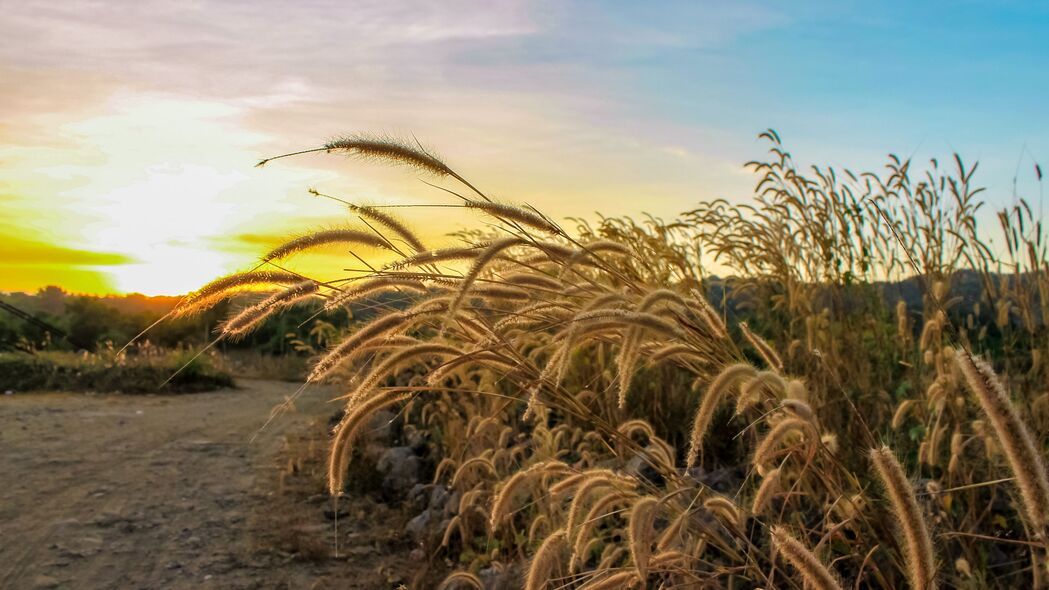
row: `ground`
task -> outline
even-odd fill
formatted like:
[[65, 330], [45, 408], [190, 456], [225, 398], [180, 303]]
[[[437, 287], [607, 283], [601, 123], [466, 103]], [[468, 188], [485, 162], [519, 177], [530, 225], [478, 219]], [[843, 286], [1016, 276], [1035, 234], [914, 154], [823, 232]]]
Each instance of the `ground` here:
[[[260, 430], [273, 408], [296, 389], [293, 383], [242, 380], [236, 390], [174, 396], [126, 396], [49, 393], [0, 396], [0, 588], [396, 588], [412, 572], [398, 512], [365, 498], [352, 499], [333, 511], [331, 501], [318, 492], [316, 479], [293, 485], [287, 482], [303, 470], [303, 452], [288, 449], [307, 440], [314, 456], [323, 453], [323, 428], [317, 425], [332, 413], [331, 391], [312, 390], [296, 401], [296, 408]], [[339, 514], [339, 551], [336, 557], [334, 515]]]

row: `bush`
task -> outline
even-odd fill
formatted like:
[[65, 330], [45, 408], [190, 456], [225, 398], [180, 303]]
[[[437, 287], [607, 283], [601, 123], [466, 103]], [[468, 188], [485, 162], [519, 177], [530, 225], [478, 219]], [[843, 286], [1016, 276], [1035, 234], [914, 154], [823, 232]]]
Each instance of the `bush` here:
[[[233, 386], [233, 380], [227, 373], [214, 369], [210, 356], [202, 355], [194, 360], [192, 351], [182, 350], [129, 356], [106, 354], [58, 352], [21, 353], [0, 353], [0, 389], [18, 391], [42, 390], [85, 391], [113, 393], [175, 393], [198, 392]], [[164, 382], [179, 370], [169, 383]]]

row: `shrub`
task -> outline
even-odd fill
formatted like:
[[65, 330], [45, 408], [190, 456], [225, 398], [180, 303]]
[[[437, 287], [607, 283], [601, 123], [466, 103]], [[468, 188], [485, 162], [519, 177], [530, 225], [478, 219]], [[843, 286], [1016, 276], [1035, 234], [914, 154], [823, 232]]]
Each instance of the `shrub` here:
[[206, 355], [195, 358], [190, 350], [121, 356], [91, 353], [50, 352], [24, 353], [0, 353], [0, 389], [18, 391], [41, 390], [86, 391], [105, 393], [179, 393], [204, 391], [233, 386], [232, 378], [226, 373], [214, 369], [210, 358]]

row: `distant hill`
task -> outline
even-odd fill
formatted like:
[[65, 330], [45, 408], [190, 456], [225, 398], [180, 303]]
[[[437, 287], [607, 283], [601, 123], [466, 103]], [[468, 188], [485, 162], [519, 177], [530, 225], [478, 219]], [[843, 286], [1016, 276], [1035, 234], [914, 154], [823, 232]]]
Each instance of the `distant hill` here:
[[[23, 346], [53, 346], [78, 348], [108, 341], [121, 345], [172, 309], [181, 298], [176, 296], [115, 295], [99, 297], [69, 294], [58, 287], [47, 287], [34, 294], [20, 293], [0, 294], [0, 300], [59, 328], [68, 333], [72, 343], [47, 343], [48, 337], [42, 329], [0, 310], [0, 348]], [[344, 312], [318, 314], [318, 305], [298, 307], [272, 317], [257, 331], [240, 343], [224, 343], [222, 347], [246, 347], [267, 352], [288, 353], [288, 341], [295, 338], [305, 339], [314, 321], [325, 321], [337, 328], [345, 328], [353, 318], [363, 319], [384, 308], [404, 306], [395, 296], [380, 296], [353, 308], [351, 315]], [[223, 303], [200, 315], [166, 322], [151, 330], [148, 337], [152, 342], [165, 346], [200, 345], [210, 341], [216, 327], [230, 312], [252, 299], [250, 294]], [[975, 271], [963, 270], [954, 273], [951, 287], [952, 303], [948, 311], [961, 317], [970, 313], [984, 296], [983, 276]], [[899, 282], [878, 282], [873, 285], [887, 305], [893, 306], [902, 299], [913, 314], [923, 309], [923, 297], [927, 288], [922, 277], [911, 277]], [[734, 277], [721, 278], [714, 276], [708, 279], [707, 296], [720, 306], [732, 284], [741, 280]], [[748, 314], [743, 310], [749, 295], [733, 292], [727, 304], [731, 319], [744, 319]], [[869, 289], [835, 293], [849, 305], [850, 297], [870, 297]], [[992, 321], [992, 307], [984, 302], [978, 321]], [[1010, 275], [996, 275], [990, 279], [997, 283], [1015, 279]]]

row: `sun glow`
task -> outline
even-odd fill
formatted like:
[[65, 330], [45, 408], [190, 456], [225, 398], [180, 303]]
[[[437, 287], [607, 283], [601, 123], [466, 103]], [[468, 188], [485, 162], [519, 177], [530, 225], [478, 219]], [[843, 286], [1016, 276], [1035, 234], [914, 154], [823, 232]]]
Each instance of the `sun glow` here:
[[[267, 138], [242, 127], [238, 107], [166, 96], [115, 96], [108, 104], [105, 113], [60, 126], [66, 144], [20, 151], [20, 169], [34, 172], [15, 179], [12, 194], [28, 196], [23, 218], [37, 216], [39, 224], [49, 226], [48, 235], [31, 236], [85, 251], [111, 254], [114, 260], [80, 265], [80, 272], [101, 274], [104, 279], [71, 284], [56, 270], [55, 282], [75, 291], [109, 290], [118, 292], [141, 291], [151, 294], [184, 293], [215, 277], [251, 263], [257, 253], [230, 243], [229, 233], [246, 224], [256, 233], [268, 230], [251, 224], [253, 213], [285, 199], [295, 199], [298, 215], [330, 213], [330, 207], [302, 197], [302, 188], [325, 174], [284, 167], [257, 174], [252, 166], [259, 157], [258, 145]], [[52, 187], [56, 211], [31, 202], [44, 186]], [[38, 259], [7, 272], [40, 271]], [[277, 226], [273, 232], [287, 231]]]
[[[319, 226], [355, 222], [336, 204], [307, 196], [309, 187], [363, 204], [449, 203], [448, 195], [418, 182], [419, 175], [317, 153], [252, 168], [260, 158], [318, 146], [333, 135], [361, 132], [419, 139], [475, 184], [499, 199], [529, 204], [558, 220], [649, 213], [669, 220], [699, 202], [722, 197], [737, 203], [753, 194], [754, 176], [741, 165], [761, 153], [753, 135], [771, 125], [813, 161], [873, 170], [888, 150], [921, 161], [955, 151], [981, 162], [981, 177], [999, 206], [1041, 192], [1041, 181], [1026, 187], [1022, 171], [1045, 159], [1044, 79], [1030, 75], [1044, 63], [1043, 11], [1029, 7], [1003, 11], [972, 5], [943, 22], [939, 8], [908, 5], [912, 21], [938, 24], [902, 31], [893, 20], [856, 18], [811, 7], [748, 2], [717, 7], [701, 3], [675, 3], [673, 10], [652, 12], [623, 2], [596, 13], [574, 3], [462, 2], [449, 12], [421, 2], [302, 3], [280, 11], [236, 2], [134, 2], [13, 2], [0, 24], [0, 292], [56, 285], [77, 292], [182, 293], [219, 274], [250, 268], [270, 242]], [[455, 209], [397, 210], [432, 245], [449, 232], [481, 224]], [[894, 71], [896, 84], [886, 85], [855, 64], [880, 64], [887, 46], [896, 65], [915, 55], [915, 66]], [[956, 34], [964, 21], [988, 33], [986, 39]], [[326, 265], [341, 270], [357, 263], [343, 251], [341, 263]], [[320, 269], [323, 265], [295, 259], [296, 269]]]

